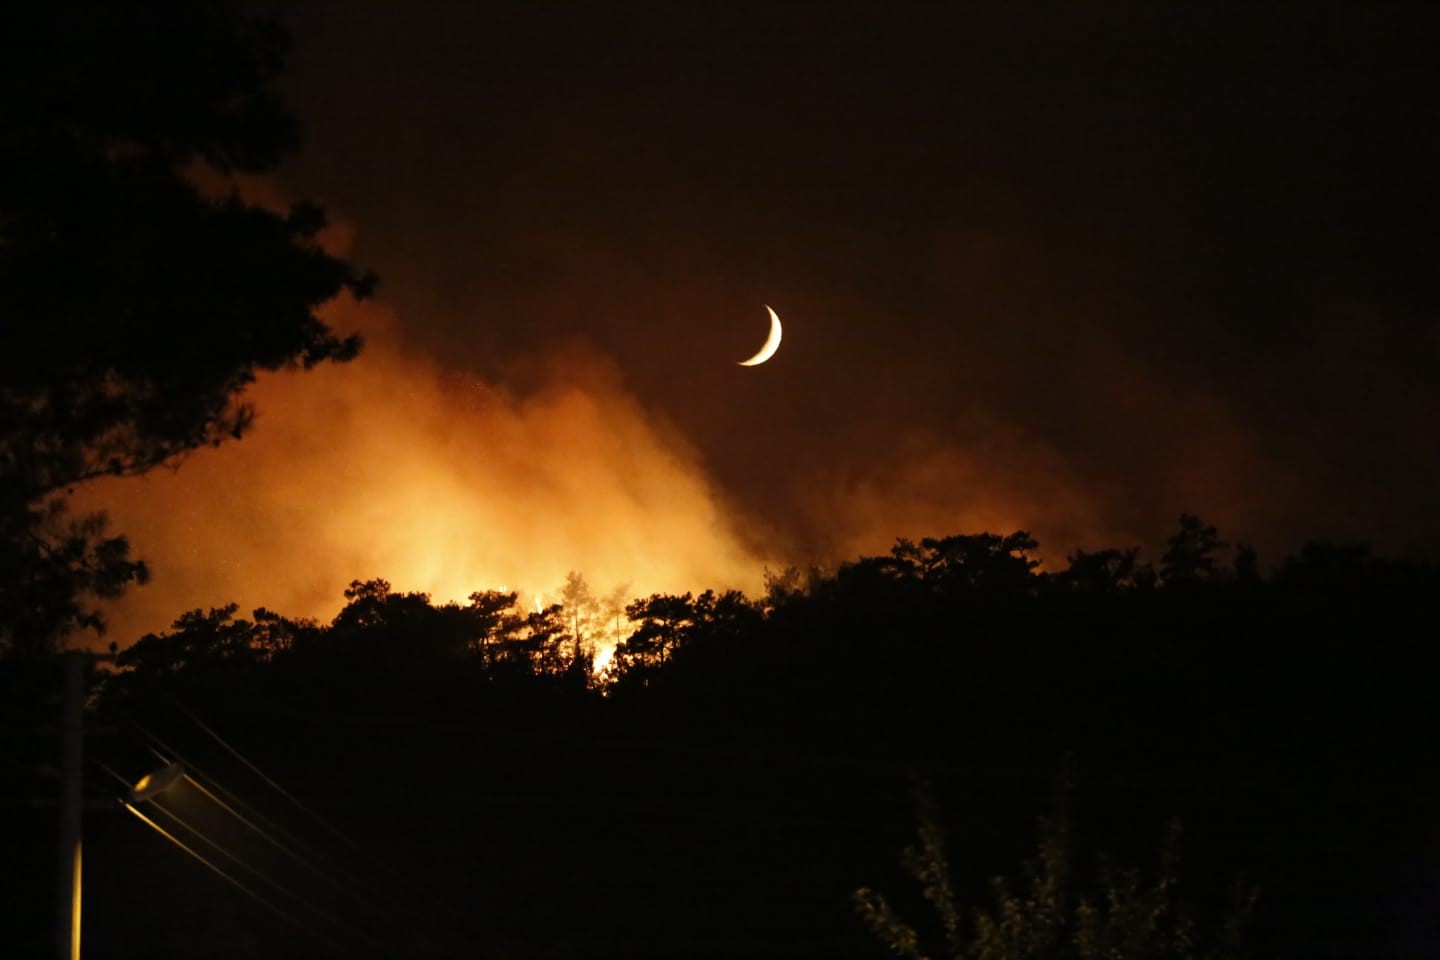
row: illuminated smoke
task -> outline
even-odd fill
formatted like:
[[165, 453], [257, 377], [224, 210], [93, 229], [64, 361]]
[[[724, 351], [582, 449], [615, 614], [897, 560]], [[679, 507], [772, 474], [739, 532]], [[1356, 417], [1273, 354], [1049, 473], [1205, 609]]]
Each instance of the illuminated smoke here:
[[[530, 360], [503, 359], [520, 379], [466, 372], [477, 346], [457, 340], [454, 366], [409, 345], [400, 320], [381, 304], [342, 302], [328, 308], [337, 329], [366, 333], [369, 346], [353, 364], [263, 377], [249, 392], [260, 419], [244, 440], [195, 453], [176, 470], [84, 486], [77, 508], [106, 509], [156, 576], [112, 607], [110, 638], [124, 645], [191, 608], [228, 604], [326, 620], [340, 608], [348, 581], [377, 577], [447, 602], [486, 588], [516, 590], [525, 610], [555, 602], [568, 571], [581, 571], [596, 596], [737, 588], [756, 593], [766, 570], [885, 553], [897, 538], [1027, 529], [1040, 541], [1045, 567], [1055, 569], [1073, 549], [1145, 544], [1152, 560], [1180, 510], [1197, 512], [1234, 539], [1254, 539], [1268, 558], [1315, 532], [1319, 510], [1302, 474], [1242, 425], [1234, 403], [1161, 376], [1091, 324], [1049, 334], [1057, 348], [1036, 354], [1026, 330], [974, 320], [941, 331], [967, 346], [940, 369], [898, 356], [917, 379], [895, 381], [871, 363], [845, 366], [844, 391], [826, 393], [842, 353], [871, 357], [918, 347], [885, 339], [838, 347], [842, 328], [883, 335], [878, 324], [836, 324], [842, 305], [796, 307], [795, 346], [766, 377], [734, 381], [732, 358], [753, 341], [753, 323], [732, 344], [723, 317], [697, 312], [679, 286], [645, 288], [653, 301], [627, 302], [626, 288], [607, 287], [624, 265], [572, 251], [576, 266], [541, 299], [497, 297], [484, 314], [525, 328], [538, 316], [549, 347], [518, 337]], [[555, 342], [576, 303], [602, 303], [635, 316], [690, 316], [688, 323], [646, 327], [647, 336], [679, 338], [641, 349], [616, 336], [603, 353], [577, 342]], [[955, 294], [976, 317], [1005, 314], [996, 292], [969, 280]], [[354, 232], [342, 223], [327, 234], [327, 245], [343, 249]], [[691, 340], [682, 364], [653, 362]], [[963, 271], [948, 261], [951, 282], [997, 271]], [[262, 182], [245, 191], [279, 206]], [[692, 434], [715, 459], [707, 464], [686, 438]], [[673, 389], [677, 365], [690, 378], [684, 391]], [[945, 422], [923, 413], [938, 396]]]
[[843, 478], [832, 478], [828, 486], [817, 476], [808, 481], [818, 493], [812, 497], [808, 525], [817, 530], [826, 528], [825, 517], [844, 517], [843, 522], [828, 524], [825, 553], [835, 557], [886, 554], [899, 536], [914, 539], [960, 533], [1028, 531], [1039, 540], [1047, 568], [1064, 567], [1064, 556], [1078, 546], [1089, 548], [1129, 540], [1100, 527], [1101, 506], [1078, 482], [1073, 469], [1051, 448], [992, 424], [971, 442], [962, 444], [921, 432], [906, 434], [887, 455]]
[[346, 303], [333, 307], [329, 321], [341, 330], [363, 329], [370, 342], [359, 360], [299, 374], [264, 376], [247, 394], [258, 410], [257, 425], [242, 441], [196, 452], [176, 470], [93, 484], [80, 492], [79, 508], [103, 508], [154, 570], [153, 585], [132, 591], [111, 610], [111, 638], [125, 645], [142, 632], [161, 629], [185, 609], [236, 601], [244, 612], [261, 605], [286, 615], [329, 618], [342, 603], [348, 581], [383, 576], [396, 590], [429, 592], [436, 601], [463, 601], [472, 592], [503, 584], [536, 602], [575, 569], [600, 593], [627, 582], [632, 595], [716, 588], [757, 589], [767, 562], [741, 536], [742, 523], [707, 478], [695, 454], [633, 399], [608, 361], [575, 344], [556, 349], [543, 359], [539, 386], [521, 395], [406, 351], [392, 335], [393, 319], [380, 305]]
[[[739, 507], [674, 426], [628, 391], [616, 363], [578, 342], [554, 346], [526, 366], [528, 387], [520, 391], [451, 367], [403, 345], [397, 318], [380, 303], [331, 305], [328, 320], [341, 331], [361, 330], [368, 347], [353, 363], [262, 377], [247, 394], [259, 412], [254, 430], [240, 441], [196, 452], [176, 469], [82, 487], [77, 508], [104, 509], [154, 571], [154, 581], [111, 606], [109, 638], [123, 644], [166, 626], [184, 610], [238, 602], [243, 615], [258, 607], [326, 620], [339, 609], [349, 580], [383, 577], [398, 591], [427, 591], [436, 602], [464, 601], [472, 591], [516, 590], [524, 610], [556, 602], [568, 572], [580, 571], [594, 594], [617, 602], [653, 593], [735, 588], [755, 594], [766, 570], [885, 553], [898, 538], [1028, 529], [1039, 541], [1046, 568], [1060, 567], [1069, 551], [1156, 541], [1174, 514], [1137, 518], [1124, 509], [1140, 473], [1186, 495], [1172, 501], [1222, 522], [1256, 517], [1220, 478], [1255, 473], [1258, 455], [1218, 410], [1196, 400], [1184, 414], [1189, 436], [1207, 452], [1203, 471], [1151, 422], [1129, 422], [1130, 455], [1109, 458], [1105, 474], [1010, 420], [978, 411], [943, 434], [914, 426], [853, 447], [845, 461], [794, 462], [764, 500]], [[1175, 409], [1156, 385], [1134, 374], [1086, 395], [1092, 410], [1144, 401]], [[603, 641], [593, 650], [602, 661], [610, 653]], [[603, 635], [623, 632], [606, 618]]]
[[555, 602], [569, 571], [581, 571], [595, 595], [738, 589], [757, 593], [766, 570], [887, 552], [895, 538], [1027, 529], [1040, 540], [1046, 567], [1058, 567], [1072, 548], [1136, 543], [1158, 531], [1115, 523], [1114, 497], [1099, 496], [1105, 480], [1085, 475], [1056, 448], [1009, 422], [978, 414], [944, 435], [912, 427], [882, 446], [862, 447], [843, 464], [794, 464], [786, 483], [771, 491], [766, 518], [736, 505], [673, 426], [627, 391], [615, 363], [577, 342], [555, 346], [531, 363], [523, 392], [452, 368], [403, 345], [397, 318], [381, 304], [344, 301], [330, 306], [328, 320], [341, 331], [360, 330], [369, 338], [366, 350], [352, 363], [262, 377], [247, 394], [259, 412], [254, 430], [240, 441], [193, 453], [178, 469], [82, 487], [77, 508], [104, 509], [154, 571], [152, 585], [132, 590], [109, 610], [110, 638], [125, 645], [143, 633], [163, 629], [184, 610], [238, 602], [244, 616], [260, 605], [286, 615], [329, 619], [343, 603], [343, 589], [352, 579], [386, 578], [397, 591], [427, 591], [436, 602], [464, 601], [472, 591], [515, 590], [524, 609]]

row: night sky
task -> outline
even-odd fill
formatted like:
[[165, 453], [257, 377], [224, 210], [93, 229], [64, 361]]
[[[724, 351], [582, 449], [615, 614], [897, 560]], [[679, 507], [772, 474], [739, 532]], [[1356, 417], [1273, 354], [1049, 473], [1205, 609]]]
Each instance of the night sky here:
[[[323, 202], [337, 225], [331, 241], [383, 279], [377, 303], [336, 307], [334, 322], [370, 334], [370, 350], [350, 366], [259, 383], [255, 434], [162, 475], [99, 486], [94, 493], [157, 573], [117, 619], [124, 629], [157, 629], [182, 608], [238, 600], [304, 615], [334, 612], [345, 581], [375, 575], [449, 599], [489, 585], [544, 591], [578, 568], [603, 589], [757, 588], [763, 569], [885, 552], [897, 537], [1028, 528], [1053, 567], [1074, 547], [1162, 543], [1182, 510], [1198, 514], [1272, 563], [1307, 539], [1370, 540], [1383, 552], [1433, 557], [1440, 528], [1435, 245], [1440, 98], [1434, 9], [1415, 3], [481, 3], [308, 2], [253, 7], [287, 23], [295, 44], [283, 91], [304, 125], [305, 147], [251, 195]], [[785, 343], [767, 365], [738, 367], [765, 339], [767, 303], [785, 320]]]

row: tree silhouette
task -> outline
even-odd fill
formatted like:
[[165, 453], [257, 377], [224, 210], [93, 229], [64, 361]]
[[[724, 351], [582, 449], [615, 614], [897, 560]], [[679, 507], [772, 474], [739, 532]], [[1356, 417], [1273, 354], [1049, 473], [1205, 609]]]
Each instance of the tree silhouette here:
[[708, 641], [736, 641], [756, 631], [761, 623], [761, 615], [757, 606], [751, 603], [741, 591], [729, 590], [718, 594], [711, 590], [705, 590], [695, 601], [695, 630], [699, 635], [697, 639]]
[[327, 635], [328, 642], [338, 651], [370, 659], [376, 664], [407, 670], [412, 665], [452, 664], [471, 655], [475, 645], [473, 635], [475, 621], [469, 611], [454, 604], [432, 605], [430, 596], [423, 592], [395, 593], [387, 581], [379, 578], [367, 581], [353, 581], [343, 593], [349, 603], [334, 618]]
[[496, 648], [516, 626], [520, 619], [513, 613], [518, 597], [517, 593], [488, 590], [472, 593], [469, 597], [470, 605], [464, 609], [473, 631], [470, 642], [472, 650], [480, 659], [483, 668], [489, 668], [496, 655]]
[[1082, 593], [1109, 594], [1146, 585], [1154, 578], [1148, 564], [1138, 564], [1139, 547], [1124, 549], [1109, 548], [1091, 552], [1077, 549], [1068, 559], [1069, 567], [1055, 578], [1068, 589]]
[[72, 628], [104, 628], [99, 613], [87, 604], [85, 597], [110, 598], [120, 595], [129, 583], [145, 583], [149, 573], [143, 562], [131, 558], [126, 538], [107, 535], [105, 517], [98, 515], [71, 517], [61, 497], [38, 503], [23, 503], [12, 497], [0, 505], [0, 654], [32, 655], [47, 652], [58, 635]]
[[1312, 541], [1303, 545], [1298, 555], [1286, 559], [1277, 575], [1277, 581], [1287, 587], [1320, 590], [1336, 590], [1355, 586], [1364, 582], [1376, 566], [1368, 544], [1339, 544]]
[[569, 635], [566, 628], [564, 608], [559, 604], [553, 604], [527, 614], [517, 624], [508, 641], [509, 648], [516, 652], [516, 664], [523, 664], [525, 671], [532, 675], [558, 675], [563, 673], [575, 662], [565, 654]]
[[[916, 787], [917, 843], [903, 850], [902, 865], [919, 884], [943, 934], [943, 956], [963, 960], [1236, 960], [1244, 956], [1243, 935], [1257, 892], [1237, 878], [1230, 912], [1213, 931], [1199, 931], [1187, 906], [1176, 896], [1180, 828], [1177, 820], [1170, 823], [1154, 876], [1148, 879], [1139, 871], [1102, 864], [1096, 887], [1084, 890], [1074, 879], [1069, 785], [1063, 775], [1052, 814], [1038, 819], [1036, 856], [1025, 865], [1026, 884], [1018, 890], [1002, 876], [992, 879], [993, 906], [967, 910], [953, 887], [945, 834], [935, 798], [924, 786]], [[925, 960], [927, 953], [921, 932], [899, 914], [886, 897], [869, 888], [859, 888], [852, 897], [856, 910], [871, 932], [894, 956], [911, 960]]]
[[617, 650], [616, 661], [625, 672], [659, 667], [664, 664], [687, 630], [694, 625], [696, 616], [695, 606], [691, 593], [681, 595], [653, 594], [647, 598], [636, 600], [626, 607], [627, 618], [638, 626]]
[[[13, 10], [0, 41], [0, 78], [8, 92], [0, 116], [0, 427], [0, 647], [42, 650], [71, 628], [103, 626], [80, 597], [112, 594], [144, 578], [144, 568], [130, 559], [125, 538], [105, 535], [103, 517], [63, 521], [63, 499], [76, 483], [100, 476], [142, 473], [196, 448], [242, 435], [253, 419], [241, 393], [259, 372], [350, 359], [360, 348], [359, 338], [339, 336], [316, 317], [315, 307], [343, 291], [366, 296], [374, 281], [316, 244], [324, 212], [307, 203], [280, 214], [248, 203], [233, 192], [216, 199], [196, 184], [269, 169], [297, 145], [296, 122], [272, 90], [286, 53], [285, 37], [273, 24], [242, 17], [230, 3], [168, 0], [145, 4], [60, 0]], [[26, 599], [42, 585], [47, 602], [35, 606]]]
[[1236, 583], [1248, 587], [1253, 587], [1260, 584], [1263, 579], [1260, 569], [1259, 556], [1253, 544], [1237, 542], [1233, 562], [1233, 575]]
[[574, 642], [566, 628], [566, 611], [562, 605], [556, 604], [527, 613], [520, 613], [516, 604], [518, 596], [515, 592], [485, 591], [470, 594], [470, 605], [463, 610], [470, 647], [479, 657], [483, 669], [489, 677], [520, 678], [563, 673], [573, 661], [566, 656], [565, 648]]
[[1161, 577], [1167, 587], [1190, 587], [1214, 583], [1222, 577], [1222, 570], [1217, 563], [1216, 554], [1229, 546], [1218, 538], [1217, 529], [1191, 514], [1182, 514], [1179, 518], [1180, 530], [1167, 540], [1167, 549], [1161, 559]]
[[118, 672], [106, 678], [103, 694], [110, 700], [129, 698], [134, 702], [160, 695], [198, 697], [227, 689], [234, 690], [249, 685], [262, 670], [296, 646], [313, 640], [319, 629], [313, 622], [286, 618], [261, 608], [254, 611], [252, 620], [236, 619], [237, 605], [232, 603], [219, 608], [190, 610], [176, 619], [167, 632], [147, 634], [117, 655]]
[[997, 594], [1023, 593], [1033, 587], [1033, 571], [1040, 563], [1029, 555], [1038, 548], [1038, 543], [1024, 530], [1002, 536], [991, 533], [946, 536], [941, 538], [923, 538], [919, 545], [901, 538], [891, 552], [895, 573], [903, 579], [916, 579], [934, 591]]

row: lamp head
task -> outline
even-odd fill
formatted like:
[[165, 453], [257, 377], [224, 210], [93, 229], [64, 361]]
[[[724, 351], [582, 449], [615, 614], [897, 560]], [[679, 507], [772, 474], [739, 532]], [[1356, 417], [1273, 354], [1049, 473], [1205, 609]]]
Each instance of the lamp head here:
[[152, 799], [167, 790], [185, 776], [185, 769], [183, 763], [177, 761], [142, 777], [129, 792], [129, 799], [132, 804], [138, 804]]

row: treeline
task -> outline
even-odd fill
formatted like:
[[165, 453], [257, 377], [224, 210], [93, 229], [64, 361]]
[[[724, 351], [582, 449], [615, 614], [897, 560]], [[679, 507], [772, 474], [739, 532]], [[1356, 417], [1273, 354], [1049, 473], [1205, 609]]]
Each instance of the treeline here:
[[281, 780], [364, 831], [405, 823], [425, 839], [421, 852], [400, 857], [420, 875], [444, 877], [459, 916], [475, 911], [469, 891], [485, 890], [485, 944], [550, 938], [581, 956], [880, 956], [849, 903], [858, 886], [883, 890], [906, 919], [927, 916], [894, 852], [911, 841], [905, 783], [916, 773], [933, 784], [953, 839], [955, 903], [991, 903], [987, 877], [1013, 872], [1060, 756], [1077, 758], [1076, 877], [1097, 876], [1092, 850], [1149, 867], [1164, 823], [1177, 816], [1186, 827], [1184, 893], [1203, 926], [1224, 918], [1237, 872], [1256, 885], [1254, 957], [1421, 956], [1435, 936], [1421, 876], [1433, 859], [1434, 757], [1440, 573], [1431, 565], [1378, 558], [1360, 545], [1310, 544], [1271, 568], [1188, 515], [1152, 564], [1132, 548], [1072, 553], [1062, 569], [1041, 569], [1034, 539], [1024, 532], [927, 538], [826, 570], [775, 571], [756, 598], [732, 592], [597, 598], [575, 574], [552, 605], [530, 610], [514, 592], [484, 591], [451, 605], [374, 580], [352, 583], [345, 607], [327, 624], [228, 607], [191, 613], [124, 650], [98, 690], [104, 721], [122, 730], [147, 728], [185, 753], [186, 708], [281, 768]]
[[736, 591], [652, 595], [626, 601], [618, 589], [598, 598], [579, 573], [571, 573], [554, 604], [524, 611], [518, 593], [490, 590], [471, 593], [467, 603], [435, 604], [426, 593], [395, 592], [384, 579], [352, 582], [345, 592], [347, 604], [330, 623], [291, 618], [260, 608], [244, 619], [235, 605], [186, 612], [165, 632], [147, 635], [119, 653], [116, 671], [104, 681], [105, 699], [114, 702], [163, 694], [192, 696], [262, 687], [279, 695], [289, 688], [309, 701], [374, 701], [378, 689], [390, 710], [417, 704], [428, 710], [457, 708], [490, 690], [623, 693], [663, 683], [697, 669], [750, 672], [757, 659], [781, 670], [786, 660], [819, 676], [851, 646], [873, 649], [886, 636], [892, 654], [913, 640], [923, 644], [963, 627], [973, 640], [994, 639], [996, 626], [1041, 633], [1050, 626], [1071, 636], [1104, 618], [1111, 634], [1162, 631], [1172, 641], [1206, 622], [1237, 614], [1270, 619], [1350, 602], [1372, 605], [1371, 615], [1432, 594], [1440, 579], [1433, 565], [1377, 558], [1362, 544], [1311, 543], [1264, 575], [1252, 548], [1224, 543], [1214, 527], [1184, 514], [1157, 565], [1141, 559], [1139, 547], [1073, 552], [1062, 570], [1040, 571], [1035, 540], [1024, 531], [899, 540], [887, 555], [864, 557], [829, 571], [813, 568], [767, 572], [764, 594], [754, 599]]

